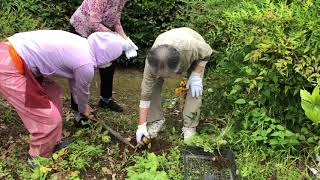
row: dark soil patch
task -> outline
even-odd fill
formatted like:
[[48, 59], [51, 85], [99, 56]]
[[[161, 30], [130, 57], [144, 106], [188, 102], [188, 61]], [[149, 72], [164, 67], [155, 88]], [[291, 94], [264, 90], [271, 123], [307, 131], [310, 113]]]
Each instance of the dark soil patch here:
[[140, 148], [138, 151], [141, 151], [148, 150], [158, 155], [159, 155], [170, 150], [171, 148], [171, 144], [168, 142], [164, 140], [160, 139], [153, 139], [150, 144], [151, 145], [146, 145]]
[[215, 167], [219, 170], [226, 169], [224, 168], [228, 168], [232, 165], [231, 164], [230, 160], [227, 159], [221, 156], [214, 156], [212, 159], [212, 163], [213, 167]]

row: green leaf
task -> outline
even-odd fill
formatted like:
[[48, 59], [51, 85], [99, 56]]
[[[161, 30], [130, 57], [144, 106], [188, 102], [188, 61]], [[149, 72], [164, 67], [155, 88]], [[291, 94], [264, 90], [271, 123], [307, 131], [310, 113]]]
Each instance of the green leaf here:
[[248, 104], [252, 106], [256, 105], [254, 101], [249, 101]]
[[317, 124], [320, 123], [320, 101], [319, 86], [316, 86], [311, 95], [308, 91], [304, 90], [300, 90], [301, 101], [301, 105], [304, 111], [305, 111], [305, 115], [312, 121]]
[[241, 98], [241, 99], [236, 100], [234, 103], [237, 104], [245, 104], [246, 102], [246, 100]]
[[233, 82], [236, 83], [242, 81], [242, 78], [238, 78]]

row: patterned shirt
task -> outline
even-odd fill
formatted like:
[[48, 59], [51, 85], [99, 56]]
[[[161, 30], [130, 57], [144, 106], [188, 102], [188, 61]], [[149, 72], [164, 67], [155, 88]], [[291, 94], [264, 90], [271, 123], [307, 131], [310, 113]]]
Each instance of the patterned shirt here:
[[123, 36], [124, 32], [120, 20], [122, 11], [125, 4], [127, 0], [84, 0], [80, 7], [75, 11], [70, 20], [70, 22], [75, 29], [80, 35], [84, 37], [88, 37], [91, 33], [96, 32], [103, 32], [114, 31]]

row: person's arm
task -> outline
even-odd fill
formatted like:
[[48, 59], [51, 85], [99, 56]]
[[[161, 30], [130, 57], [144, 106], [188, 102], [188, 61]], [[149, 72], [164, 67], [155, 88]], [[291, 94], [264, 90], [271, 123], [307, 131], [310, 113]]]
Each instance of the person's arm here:
[[212, 54], [212, 50], [210, 46], [206, 43], [203, 41], [199, 41], [197, 40], [192, 43], [193, 46], [194, 44], [194, 50], [193, 54], [194, 60], [195, 61], [197, 62], [196, 66], [193, 68], [188, 80], [187, 84], [187, 88], [190, 90], [192, 97], [196, 97], [202, 96], [203, 88], [203, 86], [201, 74], [202, 74], [209, 59], [211, 54]]
[[87, 22], [90, 29], [94, 32], [112, 32], [111, 30], [104, 25], [103, 26], [102, 22], [104, 15], [104, 11], [106, 7], [101, 5], [100, 0], [93, 0], [91, 9], [90, 10], [89, 15], [88, 22]]
[[203, 41], [195, 41], [191, 44], [193, 44], [195, 50], [194, 51], [194, 56], [196, 61], [197, 59], [198, 63], [196, 67], [195, 67], [194, 71], [199, 70], [201, 70], [201, 67], [203, 67], [202, 70], [204, 69], [207, 63], [208, 62], [213, 51], [209, 44]]
[[123, 29], [121, 24], [120, 19], [119, 19], [115, 26], [115, 32], [124, 38], [129, 45], [130, 45], [130, 49], [127, 51], [125, 51], [126, 57], [129, 59], [133, 57], [136, 57], [137, 56], [137, 52], [138, 48], [132, 40], [128, 37], [126, 35]]
[[156, 77], [151, 73], [150, 68], [147, 62], [146, 60], [146, 62], [144, 71], [143, 80], [141, 86], [141, 98], [139, 108], [139, 113], [138, 128], [136, 132], [136, 137], [137, 143], [142, 144], [143, 144], [141, 141], [142, 136], [149, 136], [146, 125], [147, 125], [147, 116], [149, 112], [149, 109], [151, 102], [152, 91], [154, 86], [156, 83]]
[[139, 124], [146, 122], [146, 117], [148, 113], [151, 102], [151, 98], [154, 85], [156, 84], [157, 80], [156, 76], [152, 74], [150, 66], [146, 60], [143, 76], [143, 79], [141, 85], [141, 96], [140, 103], [139, 108], [140, 106], [139, 120]]
[[74, 76], [74, 82], [69, 85], [73, 86], [71, 88], [72, 92], [73, 90], [72, 95], [73, 93], [78, 104], [78, 111], [86, 116], [88, 116], [92, 110], [88, 104], [89, 98], [89, 92], [90, 84], [94, 77], [94, 68], [92, 64], [88, 64], [80, 67], [74, 70], [73, 74]]
[[192, 72], [199, 73], [201, 74], [205, 68], [205, 66], [207, 62], [208, 61], [200, 61], [196, 67], [194, 68]]
[[115, 28], [115, 32], [121, 36], [126, 40], [128, 40], [128, 38], [125, 33], [121, 24], [120, 19], [119, 19], [115, 25], [114, 28]]

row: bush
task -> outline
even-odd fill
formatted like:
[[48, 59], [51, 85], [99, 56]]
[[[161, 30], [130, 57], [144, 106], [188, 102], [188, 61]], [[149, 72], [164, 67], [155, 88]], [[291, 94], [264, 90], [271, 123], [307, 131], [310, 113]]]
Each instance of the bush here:
[[296, 0], [291, 2], [266, 0], [262, 1], [249, 0], [245, 1], [228, 1], [218, 0], [202, 1], [188, 0], [186, 11], [176, 19], [188, 19], [187, 25], [202, 33], [217, 52], [212, 59], [217, 65], [216, 69], [207, 70], [207, 80], [206, 89], [210, 89], [206, 94], [203, 111], [206, 117], [214, 115], [222, 109], [224, 113], [233, 113], [235, 121], [244, 121], [251, 111], [257, 108], [266, 109], [267, 116], [273, 119], [295, 133], [300, 133], [301, 127], [307, 127], [312, 132], [318, 132], [306, 118], [301, 108], [299, 93], [300, 89], [309, 89], [313, 87], [317, 77], [320, 77], [319, 54], [320, 27], [319, 18], [320, 13], [319, 9], [320, 3], [315, 1]]
[[124, 58], [123, 57], [119, 64], [126, 65], [143, 66], [147, 52], [147, 51], [152, 45], [157, 36], [163, 32], [176, 27], [176, 18], [181, 12], [181, 10], [184, 6], [184, 2], [181, 0], [131, 0], [126, 3], [122, 16], [121, 20], [124, 30], [129, 37], [139, 46], [139, 53], [137, 57], [129, 61]]
[[67, 30], [69, 27], [69, 18], [76, 9], [76, 6], [83, 2], [80, 0], [69, 0], [65, 1], [59, 0], [52, 2], [45, 1], [39, 0], [31, 0], [25, 1], [17, 0], [19, 1], [11, 0], [7, 0], [0, 3], [0, 28], [1, 30], [0, 39], [13, 35], [14, 33], [33, 30], [40, 29], [60, 29]]
[[144, 0], [131, 0], [127, 1], [122, 17], [122, 22], [124, 29], [132, 38], [138, 44], [143, 47], [150, 47], [157, 36], [161, 33], [174, 27], [176, 27], [174, 23], [177, 15], [179, 14], [184, 3], [180, 0]]

